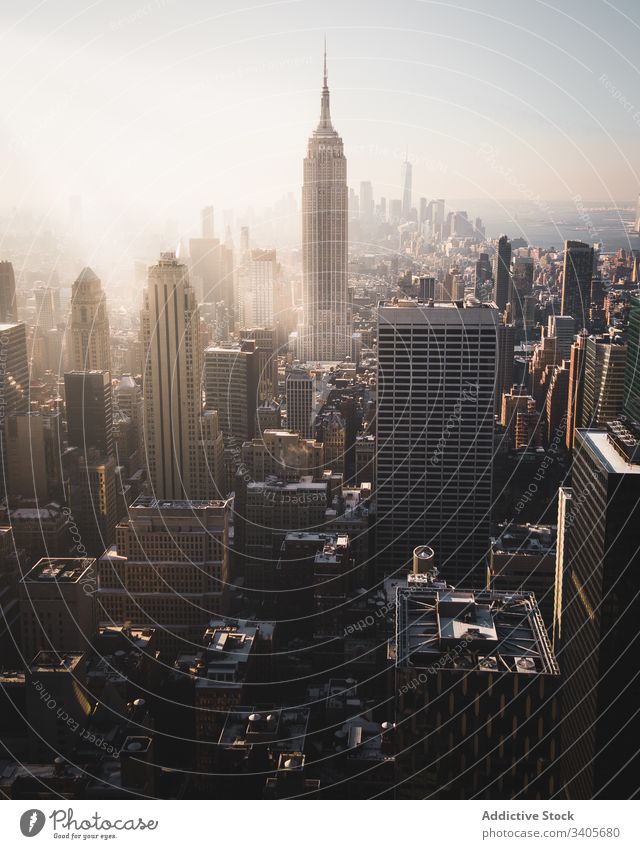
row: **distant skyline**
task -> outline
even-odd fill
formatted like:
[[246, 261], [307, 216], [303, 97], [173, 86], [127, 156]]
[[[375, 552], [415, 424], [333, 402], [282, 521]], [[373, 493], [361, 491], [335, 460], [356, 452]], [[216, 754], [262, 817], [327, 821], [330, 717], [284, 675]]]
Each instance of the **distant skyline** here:
[[371, 179], [376, 196], [402, 197], [401, 164], [407, 149], [413, 166], [414, 196], [517, 199], [532, 191], [551, 201], [581, 196], [601, 200], [633, 200], [639, 187], [640, 96], [634, 59], [640, 27], [634, 2], [563, 3], [559, 10], [544, 2], [525, 4], [471, 0], [464, 4], [402, 0], [391, 5], [327, 1], [320, 12], [311, 0], [260, 3], [241, 9], [229, 0], [215, 3], [150, 0], [134, 8], [125, 2], [26, 2], [0, 12], [0, 77], [3, 83], [3, 111], [0, 135], [3, 211], [11, 207], [61, 208], [70, 194], [81, 194], [87, 209], [99, 208], [106, 217], [153, 214], [182, 220], [209, 202], [219, 209], [267, 206], [289, 191], [299, 199], [306, 138], [318, 119], [318, 95], [322, 79], [322, 42], [326, 31], [334, 117], [344, 139], [351, 187]]

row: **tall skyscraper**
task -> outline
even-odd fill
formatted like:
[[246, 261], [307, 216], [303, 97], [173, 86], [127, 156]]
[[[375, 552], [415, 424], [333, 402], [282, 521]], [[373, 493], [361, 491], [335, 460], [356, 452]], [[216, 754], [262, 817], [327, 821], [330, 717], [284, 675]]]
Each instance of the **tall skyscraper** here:
[[622, 412], [624, 401], [624, 381], [627, 352], [627, 345], [609, 336], [590, 336], [586, 341], [583, 402], [581, 422], [583, 427], [603, 427]]
[[500, 322], [497, 327], [497, 355], [495, 389], [495, 411], [500, 414], [503, 395], [510, 390], [513, 384], [514, 358], [515, 328], [513, 324]]
[[303, 438], [311, 438], [313, 434], [314, 402], [314, 379], [310, 372], [302, 368], [295, 368], [286, 376], [287, 430], [298, 432]]
[[382, 303], [378, 310], [377, 505], [377, 548], [381, 571], [394, 571], [406, 565], [409, 554], [415, 546], [425, 542], [438, 550], [438, 567], [447, 578], [462, 585], [484, 585], [490, 529], [497, 326], [500, 313], [490, 305], [457, 306], [452, 303], [436, 303], [432, 307], [412, 300]]
[[84, 454], [90, 450], [98, 451], [103, 457], [114, 453], [113, 436], [112, 388], [109, 371], [74, 371], [65, 374], [65, 405], [67, 425], [67, 434], [69, 445], [77, 447]]
[[360, 183], [360, 197], [359, 210], [361, 220], [369, 224], [373, 219], [374, 210], [373, 189], [370, 181], [364, 181]]
[[557, 355], [559, 362], [569, 358], [571, 349], [575, 336], [575, 321], [572, 316], [563, 316], [552, 314], [548, 319], [547, 336], [555, 338], [556, 340]]
[[49, 499], [61, 498], [63, 493], [61, 457], [62, 447], [62, 415], [58, 412], [32, 410], [28, 412], [15, 412], [8, 415], [4, 434], [7, 460], [3, 476], [10, 496], [33, 498], [45, 505]]
[[571, 798], [627, 798], [636, 786], [640, 763], [636, 733], [640, 702], [640, 663], [633, 647], [637, 641], [640, 591], [640, 573], [638, 569], [638, 527], [640, 520], [640, 434], [631, 422], [610, 422], [607, 431], [577, 430], [572, 477], [572, 517], [563, 591], [562, 644], [559, 659], [563, 670], [562, 753], [564, 791]]
[[406, 221], [410, 220], [412, 204], [412, 164], [405, 157], [401, 170], [402, 194], [402, 218]]
[[566, 446], [569, 451], [573, 450], [576, 428], [581, 425], [584, 387], [584, 369], [587, 337], [587, 331], [583, 330], [576, 335], [575, 342], [571, 345], [569, 361], [569, 377], [566, 438]]
[[255, 339], [246, 339], [238, 346], [211, 346], [205, 350], [205, 402], [207, 410], [218, 410], [219, 425], [223, 433], [226, 445], [231, 440], [245, 441], [253, 438], [256, 427], [256, 410], [258, 402], [258, 383], [259, 377], [257, 345]]
[[511, 268], [511, 243], [506, 235], [502, 235], [499, 240], [494, 260], [493, 268], [494, 282], [494, 300], [500, 311], [504, 311], [506, 305], [510, 300], [512, 296], [511, 277], [510, 266]]
[[35, 326], [38, 331], [45, 332], [55, 328], [59, 318], [59, 290], [47, 285], [43, 284], [38, 286], [34, 289], [35, 307], [36, 307]]
[[510, 296], [512, 320], [517, 327], [521, 328], [525, 326], [527, 304], [533, 290], [534, 262], [531, 257], [523, 256], [516, 256], [513, 260], [512, 268], [513, 276], [513, 283]]
[[576, 329], [579, 330], [588, 326], [588, 316], [591, 299], [591, 285], [594, 262], [594, 251], [592, 247], [579, 241], [565, 241], [561, 310], [561, 316], [572, 316], [576, 322]]
[[640, 420], [640, 297], [631, 295], [631, 306], [629, 317], [627, 340], [627, 359], [624, 380], [624, 408], [626, 413], [636, 420]]
[[240, 330], [239, 335], [241, 342], [248, 340], [254, 341], [257, 360], [258, 388], [258, 402], [270, 401], [278, 396], [278, 357], [276, 333], [272, 327], [258, 326]]
[[568, 545], [570, 537], [572, 518], [572, 488], [561, 486], [558, 491], [557, 535], [556, 542], [556, 567], [554, 601], [553, 634], [553, 651], [558, 654], [562, 645], [562, 635], [563, 592], [565, 569], [568, 563]]
[[0, 324], [9, 323], [17, 322], [17, 312], [14, 269], [12, 263], [7, 261], [0, 261]]
[[547, 431], [547, 445], [563, 443], [567, 424], [567, 417], [570, 371], [566, 359], [562, 364], [554, 367], [551, 377], [545, 403]]
[[29, 369], [27, 347], [26, 328], [24, 323], [9, 323], [0, 325], [0, 424], [5, 416], [13, 412], [27, 411], [29, 404]]
[[274, 298], [277, 270], [276, 251], [272, 249], [252, 249], [250, 253], [242, 277], [243, 284], [240, 299], [239, 319], [242, 327], [273, 327], [274, 321]]
[[133, 431], [132, 439], [138, 450], [142, 448], [143, 434], [143, 405], [141, 389], [130, 374], [125, 374], [120, 379], [113, 394], [113, 410], [125, 415], [130, 420]]
[[118, 502], [115, 458], [111, 455], [101, 455], [98, 451], [88, 450], [81, 459], [78, 468], [77, 485], [73, 487], [72, 494], [73, 513], [77, 523], [79, 532], [86, 550], [91, 555], [98, 556], [115, 541], [115, 529], [118, 518]]
[[152, 493], [158, 498], [181, 498], [196, 497], [200, 457], [198, 435], [202, 410], [201, 393], [201, 358], [199, 316], [194, 292], [189, 282], [187, 268], [177, 260], [174, 253], [161, 253], [159, 263], [149, 269], [148, 286], [145, 291], [141, 316], [141, 332], [144, 354], [143, 384], [145, 449]]
[[214, 218], [214, 206], [205, 206], [201, 212], [201, 219], [202, 239], [215, 239]]
[[88, 266], [80, 274], [73, 285], [71, 299], [70, 337], [71, 357], [71, 371], [88, 371], [92, 370], [107, 371], [111, 370], [110, 353], [110, 334], [105, 293], [102, 288], [100, 280]]
[[298, 330], [299, 356], [300, 360], [329, 361], [345, 358], [349, 351], [350, 332], [348, 322], [347, 253], [348, 196], [346, 177], [347, 166], [342, 140], [332, 125], [325, 51], [324, 78], [321, 101], [321, 114], [318, 126], [309, 140], [304, 166], [304, 177], [302, 193], [303, 265], [303, 318]]

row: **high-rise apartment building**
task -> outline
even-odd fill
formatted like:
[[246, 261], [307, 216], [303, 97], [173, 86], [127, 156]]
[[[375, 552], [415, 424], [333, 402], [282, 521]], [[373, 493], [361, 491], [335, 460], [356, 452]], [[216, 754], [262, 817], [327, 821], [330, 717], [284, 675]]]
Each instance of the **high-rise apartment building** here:
[[499, 238], [493, 265], [494, 287], [494, 300], [500, 311], [504, 311], [506, 304], [510, 302], [512, 296], [511, 275], [511, 243], [506, 235], [503, 235]]
[[557, 315], [553, 313], [548, 319], [547, 336], [552, 337], [556, 339], [557, 358], [560, 364], [564, 359], [569, 360], [571, 348], [576, 334], [575, 325], [575, 321], [572, 316]]
[[508, 392], [513, 384], [515, 329], [513, 324], [500, 322], [497, 326], [497, 353], [495, 387], [495, 410], [500, 413], [504, 393]]
[[484, 560], [489, 546], [489, 515], [491, 504], [497, 323], [500, 316], [495, 306], [441, 303], [431, 306], [414, 301], [393, 301], [380, 304], [378, 311], [377, 500], [377, 550], [381, 571], [394, 571], [406, 565], [408, 551], [425, 540], [438, 550], [438, 567], [445, 576], [467, 586], [484, 583]]
[[73, 284], [71, 299], [71, 313], [69, 331], [71, 371], [88, 371], [92, 370], [107, 371], [111, 370], [110, 349], [111, 344], [106, 299], [100, 280], [90, 268], [85, 267]]
[[561, 446], [565, 444], [565, 439], [568, 414], [570, 371], [566, 359], [562, 365], [555, 366], [550, 381], [545, 404], [547, 432], [546, 439], [547, 445]]
[[577, 430], [572, 475], [572, 517], [562, 601], [562, 647], [559, 658], [563, 671], [562, 757], [564, 792], [570, 798], [627, 798], [631, 789], [637, 786], [639, 759], [636, 735], [636, 719], [640, 710], [640, 663], [633, 649], [638, 633], [640, 574], [638, 567], [638, 526], [640, 522], [640, 433], [631, 421], [610, 422], [607, 431]]
[[624, 405], [624, 382], [627, 352], [627, 346], [615, 337], [605, 336], [590, 336], [586, 341], [584, 376], [583, 406], [581, 422], [583, 427], [603, 427], [621, 413]]
[[17, 322], [17, 311], [15, 281], [15, 276], [12, 263], [7, 261], [0, 261], [0, 324]]
[[332, 126], [325, 54], [324, 79], [322, 92], [320, 121], [308, 143], [307, 155], [304, 161], [304, 177], [302, 193], [303, 317], [298, 329], [299, 359], [305, 361], [330, 361], [342, 359], [349, 353], [350, 330], [348, 320], [347, 253], [348, 237], [347, 233], [348, 215], [347, 168], [342, 139]]
[[584, 381], [584, 369], [586, 346], [588, 335], [584, 329], [577, 334], [570, 350], [569, 363], [569, 377], [566, 438], [566, 446], [570, 452], [573, 448], [576, 428], [580, 426], [582, 421], [582, 416]]
[[286, 375], [287, 428], [298, 433], [305, 438], [312, 438], [313, 434], [315, 402], [315, 388], [314, 375], [305, 369], [295, 367]]
[[242, 342], [240, 346], [211, 346], [205, 350], [205, 371], [204, 380], [206, 409], [218, 411], [219, 424], [227, 444], [229, 439], [243, 441], [254, 438], [256, 426], [256, 411], [258, 403], [258, 357], [256, 349], [256, 340], [250, 339]]
[[500, 417], [500, 424], [505, 428], [506, 438], [515, 449], [525, 447], [528, 443], [528, 435], [526, 426], [524, 434], [525, 441], [518, 440], [518, 428], [519, 418], [521, 423], [532, 416], [537, 422], [536, 406], [534, 398], [528, 393], [526, 387], [522, 385], [512, 385], [508, 392], [504, 393], [501, 400]]
[[629, 316], [627, 340], [627, 359], [624, 380], [624, 408], [626, 413], [636, 420], [640, 420], [640, 298], [632, 295], [630, 300], [631, 306]]
[[140, 497], [130, 506], [127, 519], [116, 526], [116, 543], [99, 559], [98, 617], [108, 622], [123, 621], [152, 624], [158, 629], [161, 642], [166, 645], [175, 637], [197, 639], [213, 615], [223, 613], [229, 580], [228, 534], [229, 528], [229, 503], [223, 500], [199, 501], [160, 500], [149, 497]]
[[145, 291], [141, 316], [141, 334], [144, 352], [143, 384], [145, 449], [151, 489], [156, 497], [172, 499], [196, 496], [201, 458], [198, 439], [202, 409], [201, 390], [201, 357], [199, 316], [194, 292], [190, 284], [186, 266], [179, 262], [174, 253], [162, 253], [158, 264], [149, 269], [148, 286]]
[[594, 252], [592, 247], [579, 241], [565, 241], [562, 291], [561, 316], [572, 316], [576, 323], [576, 331], [588, 326], [588, 316], [591, 299], [591, 285], [594, 262]]

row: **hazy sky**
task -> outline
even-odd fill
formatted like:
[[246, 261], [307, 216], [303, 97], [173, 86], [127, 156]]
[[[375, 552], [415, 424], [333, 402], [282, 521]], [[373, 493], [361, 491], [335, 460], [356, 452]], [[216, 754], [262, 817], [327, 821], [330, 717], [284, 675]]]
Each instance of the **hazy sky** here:
[[430, 197], [567, 199], [579, 194], [586, 199], [634, 199], [640, 183], [640, 57], [640, 11], [637, 0], [541, 2], [534, 0], [461, 0], [457, 3], [404, 0], [287, 0], [250, 5], [229, 0], [22, 0], [12, 3], [2, 0], [0, 15], [1, 138], [2, 206], [65, 206], [68, 195], [81, 194], [87, 208], [101, 207], [106, 215], [151, 214], [195, 222], [201, 205], [262, 208], [289, 190], [299, 194], [305, 141], [318, 119], [323, 33], [327, 34], [333, 119], [345, 142], [350, 185], [371, 178], [376, 196], [399, 197], [400, 163], [407, 145], [414, 168], [415, 194]]

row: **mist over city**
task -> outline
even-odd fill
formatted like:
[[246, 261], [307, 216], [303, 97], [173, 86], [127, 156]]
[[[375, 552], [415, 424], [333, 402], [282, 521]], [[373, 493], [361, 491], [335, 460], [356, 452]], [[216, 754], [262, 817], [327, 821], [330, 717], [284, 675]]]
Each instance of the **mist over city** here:
[[[150, 840], [155, 829], [194, 840], [203, 835], [189, 803], [211, 803], [226, 837], [235, 833], [231, 805], [250, 800], [307, 800], [330, 807], [342, 800], [420, 801], [439, 825], [462, 805], [464, 842], [589, 838], [632, 846], [637, 832], [627, 802], [638, 795], [638, 671], [633, 652], [640, 612], [640, 228], [638, 10], [633, 2], [481, 2], [315, 3], [305, 0], [260, 3], [151, 1], [144, 3], [31, 0], [0, 11], [0, 459], [0, 820], [25, 837]], [[278, 833], [276, 810], [262, 825]]]

